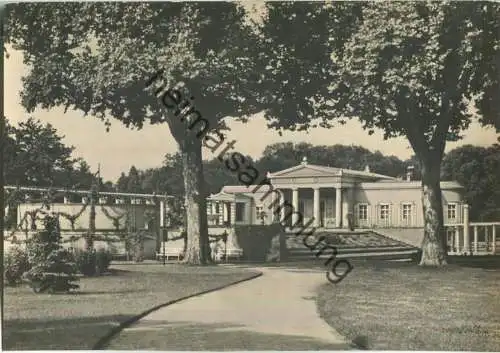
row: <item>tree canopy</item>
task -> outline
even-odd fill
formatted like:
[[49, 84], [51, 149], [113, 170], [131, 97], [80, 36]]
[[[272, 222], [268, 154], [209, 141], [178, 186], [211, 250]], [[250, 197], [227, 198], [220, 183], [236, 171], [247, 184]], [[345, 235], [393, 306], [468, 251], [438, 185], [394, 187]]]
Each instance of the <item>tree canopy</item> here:
[[[458, 140], [462, 130], [467, 129], [473, 116], [471, 107], [477, 108], [479, 122], [495, 126], [500, 132], [500, 66], [500, 5], [490, 2], [408, 2], [337, 3], [273, 2], [266, 4], [268, 14], [260, 29], [263, 56], [270, 62], [264, 67], [266, 86], [271, 80], [281, 87], [271, 86], [267, 95], [271, 97], [276, 90], [282, 96], [269, 102], [266, 112], [270, 126], [276, 128], [303, 129], [318, 125], [330, 126], [347, 118], [358, 118], [370, 134], [376, 127], [384, 131], [385, 137], [406, 136], [416, 152], [435, 150], [442, 156], [446, 140]], [[281, 109], [292, 109], [288, 113]]]
[[30, 71], [23, 81], [22, 104], [29, 112], [37, 107], [48, 108], [59, 106], [79, 110], [104, 120], [108, 128], [114, 118], [128, 126], [141, 128], [144, 123], [166, 123], [179, 146], [182, 157], [187, 218], [188, 246], [185, 261], [192, 264], [209, 262], [209, 250], [201, 147], [211, 141], [217, 143], [223, 140], [224, 117], [238, 117], [244, 120], [247, 115], [258, 112], [254, 83], [258, 78], [251, 55], [255, 39], [245, 17], [245, 11], [239, 4], [231, 2], [187, 2], [115, 3], [30, 3], [10, 4], [7, 11], [6, 42], [23, 51], [25, 63], [29, 65]]
[[145, 122], [158, 123], [167, 121], [176, 140], [181, 141], [186, 129], [178, 119], [170, 119], [164, 107], [152, 92], [145, 89], [145, 84], [158, 70], [163, 70], [163, 78], [168, 86], [184, 85], [192, 96], [199, 111], [217, 127], [223, 117], [244, 115], [252, 112], [252, 105], [247, 102], [242, 105], [245, 78], [243, 74], [251, 69], [251, 62], [245, 56], [252, 42], [251, 31], [244, 24], [244, 10], [235, 3], [169, 3], [32, 3], [10, 4], [7, 12], [6, 43], [23, 52], [25, 62], [31, 69], [23, 81], [22, 102], [29, 112], [37, 107], [49, 108], [60, 105], [82, 111], [110, 122], [110, 118], [118, 119], [128, 126], [141, 127]]
[[87, 163], [81, 158], [73, 158], [74, 147], [66, 145], [63, 141], [64, 136], [60, 135], [52, 125], [43, 123], [31, 117], [15, 126], [6, 121], [5, 152], [4, 168], [5, 172], [5, 180], [7, 185], [31, 186], [47, 187], [90, 188], [93, 176]]

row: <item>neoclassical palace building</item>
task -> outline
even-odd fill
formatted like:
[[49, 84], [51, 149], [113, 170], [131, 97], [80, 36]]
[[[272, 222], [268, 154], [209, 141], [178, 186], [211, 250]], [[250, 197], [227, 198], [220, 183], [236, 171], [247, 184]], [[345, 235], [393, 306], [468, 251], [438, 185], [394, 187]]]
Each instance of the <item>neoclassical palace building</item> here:
[[[287, 225], [299, 224], [326, 229], [340, 229], [348, 227], [348, 215], [351, 214], [356, 228], [420, 228], [424, 225], [421, 195], [421, 182], [412, 180], [410, 171], [405, 180], [370, 172], [369, 166], [362, 171], [309, 164], [305, 157], [299, 165], [267, 175], [270, 185], [232, 186], [225, 186], [219, 193], [208, 196], [208, 213], [209, 223], [213, 226], [222, 225], [269, 224], [283, 219]], [[463, 187], [455, 181], [441, 182], [445, 224], [460, 223], [464, 206]], [[292, 206], [295, 213], [287, 216], [285, 207], [278, 207], [277, 198]]]

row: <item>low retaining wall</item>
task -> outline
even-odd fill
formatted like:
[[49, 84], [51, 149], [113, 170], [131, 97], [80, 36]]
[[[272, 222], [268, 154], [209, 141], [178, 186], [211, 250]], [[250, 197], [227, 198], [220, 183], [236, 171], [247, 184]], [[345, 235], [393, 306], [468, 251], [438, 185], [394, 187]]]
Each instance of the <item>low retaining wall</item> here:
[[[209, 227], [208, 232], [211, 237], [223, 234], [225, 232], [227, 235], [227, 243], [226, 245], [228, 250], [238, 249], [243, 251], [243, 256], [241, 260], [251, 262], [276, 262], [283, 261], [287, 256], [286, 238], [282, 228], [279, 224], [273, 224], [271, 225], [238, 225], [230, 227]], [[182, 249], [184, 245], [184, 239], [177, 239], [181, 233], [179, 230], [172, 230], [167, 233], [170, 240], [165, 243], [165, 251], [172, 250]], [[218, 241], [219, 248], [224, 248], [223, 240]]]

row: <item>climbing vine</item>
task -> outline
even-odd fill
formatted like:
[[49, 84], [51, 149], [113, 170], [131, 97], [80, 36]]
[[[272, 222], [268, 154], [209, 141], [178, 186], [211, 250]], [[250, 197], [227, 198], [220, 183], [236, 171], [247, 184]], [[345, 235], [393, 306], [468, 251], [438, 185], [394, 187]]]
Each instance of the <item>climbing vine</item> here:
[[87, 202], [85, 202], [82, 208], [75, 214], [71, 214], [63, 212], [58, 212], [59, 215], [66, 219], [70, 222], [71, 229], [74, 231], [75, 229], [75, 223], [78, 218], [84, 213], [87, 208], [89, 204], [88, 200]]
[[[128, 213], [127, 211], [126, 211], [121, 214], [115, 215], [116, 216], [111, 215], [105, 207], [101, 205], [101, 209], [104, 215], [113, 222], [113, 225], [117, 231], [120, 230], [120, 220], [124, 218]], [[113, 211], [114, 213], [118, 213], [118, 212], [110, 207]]]
[[[71, 212], [57, 211], [51, 210], [56, 198], [69, 195], [71, 190], [58, 191], [51, 188], [41, 191], [34, 189], [26, 189], [16, 188], [5, 192], [6, 204], [11, 207], [16, 207], [14, 229], [3, 239], [16, 241], [16, 232], [23, 231], [27, 242], [30, 233], [37, 230], [38, 221], [46, 222], [47, 217], [54, 217], [58, 220], [63, 219], [68, 221], [72, 231], [76, 230], [77, 220], [90, 208], [87, 231], [81, 234], [73, 235], [60, 239], [60, 243], [71, 243], [84, 238], [86, 243], [84, 247], [88, 250], [93, 249], [94, 241], [104, 241], [109, 242], [124, 241], [128, 257], [131, 252], [135, 261], [141, 261], [144, 256], [144, 238], [146, 233], [137, 229], [135, 222], [135, 218], [130, 209], [124, 211], [108, 206], [100, 205], [101, 210], [105, 217], [111, 220], [114, 228], [114, 232], [96, 235], [96, 208], [98, 204], [99, 187], [96, 181], [87, 194], [87, 198], [83, 203], [82, 207]], [[35, 209], [29, 209], [22, 212], [22, 218], [17, 223], [18, 207], [24, 202], [39, 203]], [[148, 223], [158, 218], [153, 209], [145, 209], [144, 214], [144, 220]], [[21, 196], [25, 193], [29, 193], [32, 197], [23, 199]], [[14, 213], [11, 208], [10, 213]]]

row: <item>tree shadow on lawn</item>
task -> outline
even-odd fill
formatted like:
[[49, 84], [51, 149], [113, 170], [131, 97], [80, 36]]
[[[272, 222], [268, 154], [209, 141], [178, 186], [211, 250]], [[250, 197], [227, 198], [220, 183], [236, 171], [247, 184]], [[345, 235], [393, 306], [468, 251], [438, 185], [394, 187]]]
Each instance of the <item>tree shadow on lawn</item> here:
[[314, 337], [257, 332], [245, 328], [243, 324], [224, 323], [202, 324], [203, 323], [160, 320], [148, 320], [122, 331], [111, 340], [104, 349], [121, 350], [149, 350], [176, 351], [194, 350], [223, 351], [246, 350], [302, 350], [344, 350], [351, 347], [345, 343], [330, 343]]
[[113, 315], [111, 316], [70, 318], [66, 319], [13, 319], [4, 321], [2, 331], [3, 337], [2, 350], [72, 350], [91, 349], [96, 342], [113, 328], [117, 327], [120, 323], [130, 319], [133, 315]]
[[109, 268], [107, 273], [105, 274], [110, 275], [112, 275], [117, 276], [131, 274], [129, 273], [133, 272], [133, 271], [121, 269], [113, 268]]
[[494, 255], [487, 255], [483, 256], [448, 256], [447, 261], [449, 265], [440, 268], [430, 267], [422, 267], [418, 265], [418, 262], [414, 261], [406, 261], [408, 262], [386, 260], [368, 259], [364, 260], [360, 259], [349, 260], [354, 267], [363, 268], [371, 268], [377, 270], [385, 270], [401, 268], [401, 269], [405, 269], [413, 267], [421, 269], [423, 271], [433, 272], [438, 271], [446, 271], [449, 269], [463, 268], [500, 269], [500, 256]]
[[448, 256], [448, 263], [456, 265], [462, 267], [466, 267], [488, 269], [500, 269], [500, 255], [486, 255], [482, 256]]
[[80, 291], [80, 290], [67, 293], [55, 293], [50, 295], [54, 295], [69, 296], [75, 295], [79, 296], [92, 295], [99, 295], [120, 294], [128, 294], [135, 293], [140, 294], [141, 292], [145, 293], [149, 291], [146, 289], [141, 290], [135, 289], [131, 290], [113, 290], [112, 292], [108, 291]]

